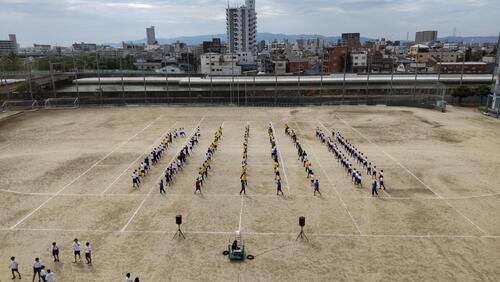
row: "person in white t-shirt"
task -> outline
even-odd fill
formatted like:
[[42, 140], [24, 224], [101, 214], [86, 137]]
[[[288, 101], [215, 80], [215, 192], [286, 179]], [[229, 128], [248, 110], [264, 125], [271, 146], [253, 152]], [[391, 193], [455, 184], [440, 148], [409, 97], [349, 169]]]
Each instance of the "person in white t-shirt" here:
[[86, 242], [85, 247], [85, 256], [87, 263], [88, 264], [92, 264], [91, 251], [90, 242]]
[[80, 262], [81, 260], [81, 248], [80, 243], [77, 238], [75, 238], [72, 247], [74, 252], [74, 256], [75, 260], [74, 263], [78, 262], [77, 261], [77, 256]]
[[41, 279], [41, 275], [42, 265], [39, 258], [35, 258], [35, 260], [33, 264], [33, 276], [32, 280], [35, 281], [35, 278], [38, 274], [38, 278], [39, 282]]
[[55, 274], [49, 269], [48, 268], [46, 278], [46, 282], [54, 282], [56, 281]]
[[19, 279], [21, 279], [21, 275], [19, 271], [18, 270], [18, 263], [13, 255], [11, 258], [11, 262], [9, 268], [11, 269], [12, 275], [13, 276], [12, 279], [15, 279], [16, 277], [15, 273], [16, 274], [17, 273], [19, 277]]
[[133, 282], [133, 280], [131, 278], [131, 274], [129, 273], [127, 273], [125, 277], [125, 282]]
[[46, 277], [47, 273], [45, 269], [45, 266], [43, 265], [41, 266], [40, 277], [42, 282], [46, 282]]

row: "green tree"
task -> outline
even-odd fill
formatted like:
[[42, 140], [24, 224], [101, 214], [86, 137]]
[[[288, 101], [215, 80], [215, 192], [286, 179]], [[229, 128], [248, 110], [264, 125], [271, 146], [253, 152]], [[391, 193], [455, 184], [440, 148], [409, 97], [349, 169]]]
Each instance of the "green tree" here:
[[[30, 88], [29, 83], [28, 81], [24, 81], [18, 86], [17, 86], [16, 90], [21, 96], [22, 94], [22, 99], [28, 100], [32, 99], [30, 92]], [[32, 80], [31, 85], [33, 95], [33, 99], [38, 100], [40, 100], [43, 98], [42, 93], [42, 88], [39, 84]]]
[[460, 86], [452, 90], [451, 96], [455, 98], [458, 98], [458, 104], [461, 105], [462, 105], [462, 99], [467, 97], [474, 96], [474, 92], [470, 87], [466, 86]]
[[489, 85], [480, 85], [474, 89], [475, 95], [480, 97], [481, 101], [481, 103], [479, 104], [483, 105], [484, 98], [491, 94], [492, 93], [491, 88]]
[[21, 71], [23, 68], [23, 64], [21, 59], [15, 53], [11, 53], [5, 56], [1, 57], [0, 58], [0, 63], [5, 71]]

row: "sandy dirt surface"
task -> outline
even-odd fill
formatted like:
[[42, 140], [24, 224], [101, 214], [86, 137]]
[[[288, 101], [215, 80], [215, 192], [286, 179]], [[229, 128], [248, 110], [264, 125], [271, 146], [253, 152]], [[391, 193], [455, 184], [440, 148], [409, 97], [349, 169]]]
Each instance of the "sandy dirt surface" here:
[[[484, 117], [475, 111], [451, 107], [447, 113], [421, 109], [375, 106], [337, 107], [271, 108], [207, 108], [169, 107], [90, 108], [31, 112], [0, 122], [0, 281], [10, 281], [9, 258], [16, 255], [24, 281], [31, 279], [33, 259], [37, 257], [56, 274], [58, 281], [123, 281], [126, 271], [144, 281], [473, 281], [500, 281], [500, 219], [500, 121]], [[167, 196], [160, 196], [157, 184], [169, 162], [188, 138], [177, 139], [161, 161], [143, 181], [140, 189], [132, 189], [131, 171], [170, 129], [183, 127], [189, 136], [199, 124], [202, 136], [183, 170], [177, 175], [173, 186], [167, 188]], [[386, 191], [380, 191], [380, 197], [371, 197], [369, 176], [363, 176], [363, 188], [356, 188], [341, 166], [315, 136], [316, 126], [326, 132], [332, 128], [340, 132], [385, 173]], [[224, 132], [202, 195], [194, 195], [194, 179], [216, 130], [222, 124]], [[321, 185], [322, 196], [314, 196], [292, 141], [284, 132], [285, 123], [294, 129], [308, 154]], [[284, 197], [276, 195], [267, 129], [270, 122], [274, 128], [281, 159]], [[236, 229], [241, 229], [247, 253], [255, 256], [254, 260], [232, 263], [222, 254]], [[241, 197], [239, 178], [245, 124], [250, 124], [248, 195]], [[73, 263], [71, 244], [74, 238], [92, 242], [94, 264]], [[185, 240], [171, 240], [176, 230], [175, 217], [182, 213]], [[61, 263], [52, 262], [49, 245], [56, 240], [61, 247]], [[306, 217], [305, 232], [310, 241], [295, 240], [299, 231], [298, 218], [301, 214]]]

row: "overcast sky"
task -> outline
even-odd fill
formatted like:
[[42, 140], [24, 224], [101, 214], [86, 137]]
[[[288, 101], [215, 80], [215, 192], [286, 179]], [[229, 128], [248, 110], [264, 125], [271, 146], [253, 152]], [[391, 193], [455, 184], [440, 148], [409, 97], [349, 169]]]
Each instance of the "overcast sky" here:
[[[225, 33], [225, 10], [228, 0], [0, 0], [0, 39], [6, 39], [9, 33], [15, 33], [21, 46], [26, 46], [35, 43], [69, 45], [76, 41], [102, 43], [145, 38], [145, 27], [155, 25], [157, 38], [168, 38], [187, 35], [199, 35]], [[374, 38], [383, 37], [391, 39], [406, 39], [406, 35], [409, 31], [411, 40], [414, 36], [414, 32], [420, 30], [437, 29], [440, 36], [451, 35], [455, 27], [458, 35], [497, 35], [500, 30], [499, 0], [257, 0], [258, 31], [275, 33], [337, 35], [343, 32], [360, 32], [362, 36]], [[245, 2], [229, 0], [234, 4]]]

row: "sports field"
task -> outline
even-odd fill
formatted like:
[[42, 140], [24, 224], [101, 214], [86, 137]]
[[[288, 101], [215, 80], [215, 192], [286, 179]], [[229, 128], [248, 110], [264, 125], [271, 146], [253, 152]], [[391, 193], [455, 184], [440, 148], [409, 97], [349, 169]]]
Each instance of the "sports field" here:
[[[431, 110], [378, 106], [343, 106], [294, 108], [154, 107], [94, 108], [30, 112], [0, 123], [0, 281], [9, 281], [11, 276], [8, 268], [11, 255], [16, 257], [24, 280], [31, 281], [32, 261], [39, 256], [44, 265], [54, 271], [58, 281], [123, 281], [126, 271], [144, 281], [487, 281], [500, 281], [500, 122], [482, 116], [475, 111], [451, 107], [446, 114]], [[139, 190], [132, 188], [131, 172], [169, 130], [184, 127], [188, 137], [198, 125], [202, 131], [200, 141], [165, 196], [159, 194], [158, 183], [171, 159], [176, 155], [188, 138], [177, 139], [147, 177], [143, 179]], [[386, 191], [379, 191], [379, 197], [372, 197], [369, 176], [363, 175], [363, 188], [357, 188], [333, 155], [315, 136], [316, 126], [329, 133], [332, 128], [338, 131], [385, 172]], [[216, 130], [222, 124], [224, 132], [202, 195], [194, 195], [195, 178]], [[285, 123], [294, 129], [313, 166], [321, 185], [322, 196], [314, 196], [292, 140], [283, 132]], [[230, 263], [223, 254], [236, 229], [241, 229], [247, 253], [256, 258], [239, 263]], [[276, 196], [268, 130], [270, 122], [274, 129], [281, 161], [284, 197]], [[239, 196], [242, 146], [246, 124], [251, 126], [248, 150], [248, 188], [246, 196]], [[72, 242], [74, 238], [92, 243], [93, 264], [73, 263]], [[182, 214], [185, 240], [171, 239], [177, 229], [174, 217]], [[62, 262], [53, 263], [49, 248], [54, 240], [60, 245]], [[299, 216], [306, 216], [305, 232], [310, 241], [297, 239]]]

